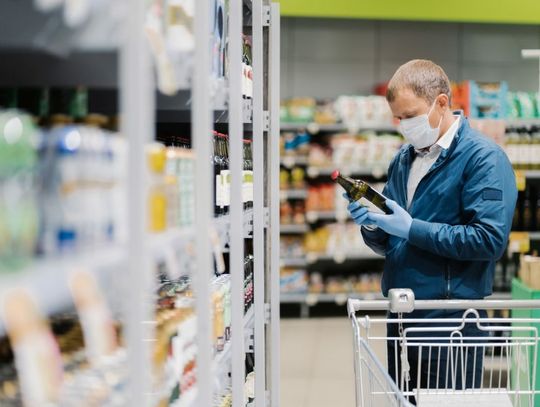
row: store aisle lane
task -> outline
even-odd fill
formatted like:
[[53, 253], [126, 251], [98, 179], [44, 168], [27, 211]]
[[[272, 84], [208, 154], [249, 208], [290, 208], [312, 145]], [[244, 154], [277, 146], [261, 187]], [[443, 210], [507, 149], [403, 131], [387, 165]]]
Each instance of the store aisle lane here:
[[[285, 319], [281, 321], [281, 407], [349, 407], [354, 405], [354, 384], [352, 327], [347, 317], [342, 318], [308, 319]], [[373, 343], [374, 350], [385, 366], [384, 342], [380, 341]], [[383, 336], [385, 331], [384, 325], [374, 324], [373, 336]]]
[[281, 407], [296, 407], [349, 406], [354, 405], [354, 386], [352, 364], [352, 342], [351, 329], [348, 319], [344, 318], [314, 319], [286, 319], [281, 321]]

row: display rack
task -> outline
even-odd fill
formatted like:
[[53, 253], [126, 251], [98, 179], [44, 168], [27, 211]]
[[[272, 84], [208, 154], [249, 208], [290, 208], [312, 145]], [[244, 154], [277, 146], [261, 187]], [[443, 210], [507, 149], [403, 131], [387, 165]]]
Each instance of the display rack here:
[[[9, 23], [0, 48], [25, 53], [51, 55], [55, 61], [70, 61], [74, 51], [90, 60], [98, 53], [106, 51], [108, 64], [92, 74], [92, 68], [79, 71], [80, 66], [61, 63], [68, 76], [58, 77], [51, 68], [44, 67], [37, 80], [32, 77], [32, 68], [17, 73], [15, 83], [10, 83], [11, 64], [0, 68], [1, 83], [13, 85], [54, 86], [89, 85], [118, 88], [120, 97], [121, 132], [129, 137], [129, 150], [127, 168], [127, 215], [129, 228], [125, 244], [93, 251], [86, 254], [36, 261], [17, 273], [0, 276], [0, 302], [14, 288], [25, 288], [34, 296], [41, 313], [48, 317], [69, 309], [73, 306], [67, 279], [76, 270], [84, 269], [95, 275], [108, 298], [113, 297], [119, 305], [117, 312], [124, 328], [130, 386], [125, 390], [130, 406], [154, 406], [156, 398], [152, 391], [151, 346], [154, 340], [152, 295], [155, 291], [155, 263], [175, 261], [176, 268], [192, 273], [197, 325], [197, 387], [178, 406], [212, 407], [217, 370], [229, 369], [232, 386], [232, 406], [245, 407], [245, 353], [255, 353], [255, 386], [253, 406], [279, 405], [279, 153], [279, 39], [280, 24], [279, 5], [266, 0], [232, 0], [228, 2], [228, 47], [229, 77], [216, 90], [211, 80], [210, 18], [214, 1], [195, 1], [193, 76], [182, 81], [192, 86], [181, 90], [173, 97], [156, 94], [152, 59], [144, 30], [148, 2], [116, 1], [77, 29], [69, 29], [58, 23], [59, 11], [44, 15], [36, 11], [31, 0], [2, 5], [5, 20], [34, 27], [28, 35], [17, 37], [16, 24]], [[146, 157], [145, 146], [154, 140], [156, 123], [190, 124], [193, 152], [198, 157], [211, 157], [211, 135], [215, 124], [228, 126], [230, 146], [231, 198], [230, 214], [216, 218], [213, 211], [213, 181], [210, 160], [195, 159], [195, 226], [172, 228], [161, 234], [148, 234], [147, 225], [149, 179], [145, 167]], [[211, 229], [218, 235], [220, 250], [228, 252], [232, 305], [231, 337], [221, 352], [214, 353], [211, 336], [212, 326], [211, 285], [214, 275], [213, 252], [216, 246], [211, 240]], [[251, 133], [253, 142], [254, 199], [252, 209], [244, 209], [242, 199], [242, 142], [245, 132]], [[242, 98], [242, 34], [244, 29], [252, 35], [254, 95], [252, 99]], [[254, 304], [244, 313], [244, 239], [253, 239], [254, 271]], [[111, 69], [118, 69], [101, 83], [99, 73]], [[5, 335], [4, 319], [0, 318], [0, 334]], [[44, 36], [43, 27], [50, 27]]]

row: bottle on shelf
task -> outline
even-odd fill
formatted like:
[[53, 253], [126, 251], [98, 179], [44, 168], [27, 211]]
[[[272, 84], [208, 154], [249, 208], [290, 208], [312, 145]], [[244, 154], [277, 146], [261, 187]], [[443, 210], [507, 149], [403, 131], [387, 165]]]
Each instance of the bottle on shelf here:
[[218, 136], [219, 132], [213, 131], [213, 151], [212, 162], [214, 170], [215, 187], [214, 190], [214, 209], [215, 215], [221, 215], [224, 211], [222, 193], [223, 195], [222, 181], [221, 176], [221, 172], [223, 168], [223, 160], [221, 150], [221, 140]]
[[0, 111], [0, 270], [11, 271], [21, 268], [35, 253], [36, 244], [38, 233], [38, 198], [35, 191], [38, 160], [36, 148], [38, 133], [30, 117], [15, 110]]
[[215, 179], [215, 215], [227, 215], [230, 204], [230, 184], [231, 184], [229, 167], [228, 136], [222, 133], [214, 132], [214, 155], [213, 159]]
[[251, 140], [243, 140], [243, 175], [242, 177], [243, 181], [242, 185], [243, 187], [243, 201], [245, 209], [253, 207], [253, 173], [252, 150], [252, 144]]
[[162, 144], [157, 143], [147, 146], [147, 159], [150, 172], [150, 186], [148, 207], [149, 213], [149, 230], [152, 232], [161, 232], [165, 230], [167, 226], [167, 187], [164, 174], [166, 161], [166, 149]]
[[351, 200], [357, 201], [364, 198], [372, 203], [377, 207], [387, 214], [393, 213], [386, 205], [386, 198], [365, 182], [361, 180], [355, 180], [349, 177], [343, 176], [336, 169], [331, 176], [332, 180], [340, 184], [344, 188]]

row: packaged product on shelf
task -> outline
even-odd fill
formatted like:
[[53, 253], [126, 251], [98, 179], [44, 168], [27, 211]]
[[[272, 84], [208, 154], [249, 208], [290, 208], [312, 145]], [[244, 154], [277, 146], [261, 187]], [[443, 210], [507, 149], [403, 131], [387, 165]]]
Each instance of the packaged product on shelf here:
[[[327, 167], [332, 160], [331, 156], [332, 152], [329, 148], [316, 144], [310, 146], [308, 158], [309, 165], [315, 167]], [[309, 174], [309, 169], [307, 174]]]
[[293, 213], [292, 222], [295, 224], [300, 225], [305, 224], [306, 220], [306, 216], [305, 203], [302, 201], [295, 201], [293, 205]]
[[281, 168], [280, 171], [280, 188], [281, 190], [285, 190], [289, 189], [290, 185], [289, 183], [290, 177], [289, 171], [287, 169]]
[[285, 293], [303, 293], [307, 292], [308, 286], [308, 281], [307, 272], [304, 270], [297, 270], [289, 268], [282, 268], [280, 272], [280, 292]]
[[527, 119], [531, 119], [540, 117], [538, 109], [538, 94], [532, 93], [520, 92], [513, 93], [514, 102], [517, 108], [519, 118]]
[[167, 405], [183, 397], [195, 384], [196, 338], [196, 321], [191, 308], [174, 308], [159, 311], [157, 315], [156, 338], [153, 357], [154, 367], [154, 388], [160, 397], [158, 405]]
[[176, 169], [178, 184], [178, 192], [180, 197], [179, 204], [179, 226], [185, 226], [194, 224], [195, 210], [195, 177], [194, 158], [192, 152], [185, 148], [176, 149], [176, 158], [177, 164]]
[[294, 259], [301, 258], [305, 254], [303, 248], [302, 237], [286, 236], [281, 236], [280, 241], [280, 254], [282, 258]]
[[326, 251], [327, 243], [330, 236], [330, 229], [327, 227], [321, 227], [307, 233], [304, 237], [304, 246], [305, 252], [310, 253], [325, 253]]
[[505, 142], [505, 136], [506, 124], [504, 120], [496, 119], [469, 119], [469, 123], [472, 128], [479, 131], [483, 134], [489, 137], [499, 145], [504, 148]]
[[306, 201], [306, 212], [319, 211], [334, 211], [335, 195], [335, 188], [333, 184], [320, 184], [318, 185], [309, 187], [308, 191], [308, 195]]
[[[69, 104], [68, 110], [63, 92], [51, 105], [51, 111], [61, 112], [51, 117], [51, 129], [44, 133], [39, 149], [40, 167], [40, 233], [39, 252], [48, 255], [92, 248], [113, 241], [119, 241], [126, 236], [126, 215], [121, 209], [125, 203], [126, 151], [124, 140], [105, 129], [107, 118], [103, 116], [94, 114], [81, 117], [85, 110], [84, 106], [85, 94], [79, 91]], [[79, 117], [82, 124], [76, 125], [72, 124], [74, 117]], [[72, 109], [69, 115], [62, 113]]]
[[284, 103], [287, 109], [287, 121], [297, 123], [309, 123], [313, 121], [315, 113], [316, 103], [315, 99], [311, 98], [293, 98]]
[[325, 290], [325, 288], [322, 275], [317, 272], [315, 272], [310, 274], [309, 279], [309, 292], [312, 293], [323, 293]]
[[158, 89], [164, 94], [173, 95], [180, 89], [188, 88], [193, 67], [194, 35], [193, 29], [194, 5], [194, 0], [169, 0], [163, 4], [159, 1], [150, 1], [149, 3], [145, 26], [145, 32], [148, 39], [156, 67]]
[[362, 128], [393, 126], [393, 117], [387, 102], [385, 98], [381, 96], [340, 96], [335, 103], [335, 109], [339, 117], [348, 130], [349, 134], [354, 135]]
[[251, 37], [243, 34], [242, 37], [243, 41], [242, 70], [242, 93], [243, 97], [248, 99], [252, 99], [253, 95], [253, 78], [252, 55], [252, 44]]
[[56, 405], [60, 400], [60, 395], [63, 378], [62, 360], [58, 346], [47, 323], [43, 320], [30, 296], [20, 290], [11, 293], [7, 298], [4, 305], [4, 312], [7, 331], [12, 347], [22, 396], [23, 404], [29, 406], [35, 406]]
[[38, 231], [38, 198], [36, 194], [36, 178], [38, 167], [38, 159], [36, 149], [39, 135], [29, 116], [14, 110], [0, 111], [0, 271], [16, 270], [24, 266], [35, 254]]
[[290, 171], [291, 187], [294, 189], [303, 189], [305, 186], [305, 172], [303, 168], [301, 167], [295, 167]]
[[291, 204], [289, 201], [285, 201], [280, 203], [280, 223], [284, 225], [292, 224], [293, 220], [293, 209]]
[[372, 133], [365, 133], [359, 136], [339, 135], [333, 137], [331, 141], [332, 153], [332, 161], [333, 165], [344, 169], [349, 173], [354, 173], [355, 171], [378, 170], [385, 173], [391, 161], [403, 143], [403, 139], [397, 135], [386, 134], [376, 135]]
[[230, 290], [230, 274], [225, 274], [215, 279], [212, 284], [213, 323], [214, 343], [216, 351], [222, 351], [226, 342], [226, 332], [230, 332], [230, 321], [228, 317], [230, 314], [230, 309], [225, 308], [231, 304], [227, 304], [227, 297], [226, 292]]
[[318, 100], [316, 106], [316, 110], [314, 116], [314, 122], [321, 125], [330, 124], [335, 124], [338, 120], [333, 100]]
[[244, 312], [247, 312], [253, 304], [254, 294], [254, 286], [253, 263], [253, 255], [247, 255], [244, 261]]

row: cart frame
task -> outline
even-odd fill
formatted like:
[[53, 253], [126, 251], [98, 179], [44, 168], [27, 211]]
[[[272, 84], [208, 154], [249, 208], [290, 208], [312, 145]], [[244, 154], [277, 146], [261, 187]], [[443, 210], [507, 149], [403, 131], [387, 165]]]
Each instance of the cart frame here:
[[[394, 406], [435, 405], [437, 397], [452, 398], [463, 407], [484, 402], [494, 406], [533, 406], [540, 403], [540, 387], [536, 383], [540, 319], [528, 318], [496, 317], [487, 318], [481, 311], [493, 310], [506, 312], [518, 309], [540, 309], [540, 300], [416, 300], [411, 289], [394, 289], [389, 291], [388, 300], [365, 300], [349, 299], [347, 305], [353, 330], [356, 407]], [[455, 310], [458, 318], [407, 318], [403, 316], [415, 310]], [[397, 327], [396, 336], [371, 334], [376, 324]], [[393, 378], [385, 366], [386, 362], [373, 349], [378, 343], [385, 346], [385, 356], [389, 362], [393, 361]], [[397, 317], [385, 317], [355, 316], [358, 311], [384, 311], [394, 313]], [[389, 358], [388, 349], [394, 349], [393, 354]]]

